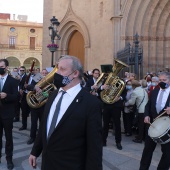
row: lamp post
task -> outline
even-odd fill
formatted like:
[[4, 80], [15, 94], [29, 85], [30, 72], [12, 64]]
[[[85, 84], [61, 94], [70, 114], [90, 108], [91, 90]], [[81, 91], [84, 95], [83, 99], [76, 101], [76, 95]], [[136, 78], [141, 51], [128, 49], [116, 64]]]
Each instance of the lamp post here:
[[58, 46], [56, 43], [56, 40], [60, 40], [62, 38], [58, 35], [58, 31], [57, 28], [60, 24], [61, 23], [57, 20], [59, 19], [54, 18], [56, 17], [54, 15], [51, 20], [50, 18], [51, 24], [48, 28], [49, 28], [49, 35], [51, 38], [51, 42], [53, 43], [47, 46], [52, 54], [51, 65], [52, 68], [53, 66], [54, 51], [55, 52], [57, 50]]

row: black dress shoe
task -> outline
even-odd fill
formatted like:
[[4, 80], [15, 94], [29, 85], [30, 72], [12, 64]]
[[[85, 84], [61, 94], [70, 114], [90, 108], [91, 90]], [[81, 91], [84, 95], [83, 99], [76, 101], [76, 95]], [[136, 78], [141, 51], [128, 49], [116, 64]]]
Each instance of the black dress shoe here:
[[124, 135], [128, 136], [132, 136], [132, 134], [131, 133], [127, 133]]
[[28, 145], [34, 143], [35, 139], [34, 138], [30, 138], [27, 142]]
[[117, 149], [122, 150], [122, 147], [120, 143], [117, 143], [116, 145]]
[[19, 122], [19, 118], [15, 118], [14, 117], [13, 122]]
[[13, 164], [12, 160], [7, 160], [7, 168], [10, 170], [12, 170], [14, 168], [14, 164]]
[[21, 126], [23, 127], [19, 128], [19, 131], [26, 130], [26, 127]]
[[103, 147], [107, 146], [106, 145], [106, 142], [103, 142]]
[[142, 143], [142, 140], [136, 139], [135, 139], [131, 141], [134, 141], [132, 142], [138, 143]]

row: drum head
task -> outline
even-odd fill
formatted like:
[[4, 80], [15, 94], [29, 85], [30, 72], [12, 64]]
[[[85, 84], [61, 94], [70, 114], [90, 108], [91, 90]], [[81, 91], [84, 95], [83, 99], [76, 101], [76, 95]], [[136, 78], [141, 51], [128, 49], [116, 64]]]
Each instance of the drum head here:
[[149, 128], [148, 135], [149, 133], [149, 136], [153, 138], [158, 137], [162, 135], [167, 131], [170, 126], [170, 118], [168, 116], [164, 116], [162, 117], [161, 117], [157, 119], [153, 122]]

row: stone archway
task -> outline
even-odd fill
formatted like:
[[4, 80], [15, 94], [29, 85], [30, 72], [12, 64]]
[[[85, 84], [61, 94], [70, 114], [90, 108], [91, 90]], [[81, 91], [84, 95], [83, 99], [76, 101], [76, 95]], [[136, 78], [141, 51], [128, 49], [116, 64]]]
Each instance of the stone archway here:
[[27, 58], [24, 62], [23, 64], [26, 68], [27, 71], [31, 66], [33, 62], [34, 59], [35, 62], [34, 67], [36, 68], [40, 68], [40, 63], [38, 59], [31, 57], [29, 58]]
[[59, 31], [59, 35], [61, 36], [61, 40], [57, 43], [59, 43], [59, 48], [57, 52], [57, 56], [59, 56], [64, 55], [69, 53], [69, 51], [68, 51], [70, 39], [71, 39], [75, 32], [79, 32], [81, 35], [83, 39], [84, 49], [84, 57], [83, 62], [82, 60], [85, 69], [86, 69], [89, 57], [88, 56], [88, 50], [90, 47], [90, 38], [88, 30], [84, 22], [77, 16], [75, 14], [72, 9], [71, 4], [71, 2], [66, 13], [66, 14], [62, 21], [61, 20]]
[[122, 4], [122, 10], [121, 12], [122, 18], [120, 22], [121, 24], [121, 30], [120, 35], [121, 39], [119, 49], [115, 50], [117, 51], [124, 47], [127, 42], [133, 43], [133, 38], [134, 34], [138, 33], [140, 35], [139, 39], [143, 45], [144, 61], [145, 68], [144, 73], [151, 71], [158, 71], [169, 67], [170, 63], [169, 59], [170, 47], [170, 13], [169, 15], [170, 7], [170, 0], [144, 0], [146, 1], [141, 0], [135, 1], [137, 0], [124, 0], [124, 4]]
[[8, 60], [9, 64], [9, 70], [12, 70], [14, 68], [18, 68], [21, 64], [18, 58], [14, 57], [10, 56], [12, 57], [7, 57], [6, 59]]

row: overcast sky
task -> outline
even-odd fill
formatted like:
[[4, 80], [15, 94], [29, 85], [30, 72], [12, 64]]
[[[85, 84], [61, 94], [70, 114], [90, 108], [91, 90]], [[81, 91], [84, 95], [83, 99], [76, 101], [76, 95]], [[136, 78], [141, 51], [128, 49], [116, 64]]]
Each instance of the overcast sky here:
[[17, 20], [17, 16], [20, 15], [27, 15], [28, 17], [28, 21], [37, 22], [43, 23], [43, 0], [0, 0], [0, 13], [10, 13], [11, 15], [11, 19], [13, 19], [13, 15], [14, 13], [16, 17], [15, 17]]

